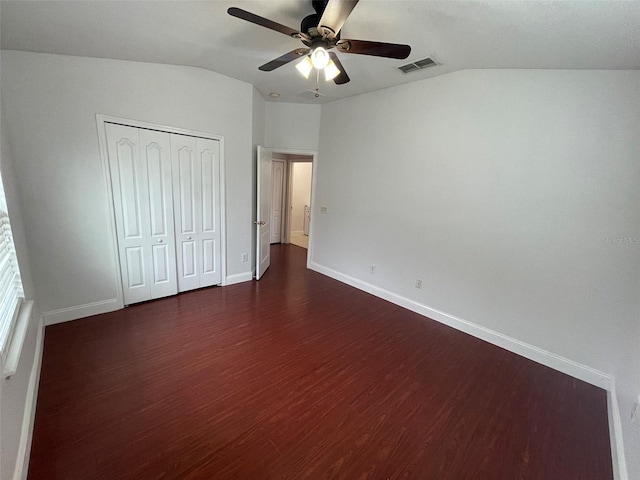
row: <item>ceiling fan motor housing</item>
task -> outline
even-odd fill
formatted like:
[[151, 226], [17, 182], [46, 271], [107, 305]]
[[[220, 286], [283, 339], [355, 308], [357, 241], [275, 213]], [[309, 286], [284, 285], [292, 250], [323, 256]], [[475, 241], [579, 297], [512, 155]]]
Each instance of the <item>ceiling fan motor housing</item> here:
[[[301, 32], [307, 34], [310, 38], [318, 37], [322, 37], [322, 33], [318, 31], [317, 28], [321, 20], [322, 14], [317, 13], [315, 14], [309, 15], [302, 20], [300, 30]], [[339, 40], [340, 36], [340, 31], [333, 40]]]
[[312, 6], [314, 10], [317, 14], [321, 16], [323, 13], [327, 5], [329, 0], [312, 0]]
[[316, 29], [319, 23], [321, 18], [321, 14], [312, 14], [307, 16], [302, 20], [301, 24], [300, 31], [310, 36], [315, 36], [318, 34]]

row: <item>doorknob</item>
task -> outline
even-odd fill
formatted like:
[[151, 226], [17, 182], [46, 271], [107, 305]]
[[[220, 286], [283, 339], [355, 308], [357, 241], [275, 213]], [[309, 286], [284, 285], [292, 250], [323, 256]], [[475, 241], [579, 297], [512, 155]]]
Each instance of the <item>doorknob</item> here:
[[192, 237], [190, 236], [187, 237], [188, 240], [192, 240]]
[[163, 239], [158, 239], [158, 241], [159, 243], [163, 243]]

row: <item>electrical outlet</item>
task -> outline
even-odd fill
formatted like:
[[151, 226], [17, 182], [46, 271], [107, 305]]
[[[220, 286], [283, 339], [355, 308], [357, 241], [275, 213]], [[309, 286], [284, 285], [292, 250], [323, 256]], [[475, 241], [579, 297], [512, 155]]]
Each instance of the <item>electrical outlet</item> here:
[[421, 289], [422, 285], [422, 280], [420, 279], [416, 279], [415, 284], [415, 288], [420, 289]]
[[640, 417], [640, 395], [639, 395], [637, 400], [634, 404], [632, 408], [631, 415], [631, 421], [633, 422], [637, 422]]
[[242, 260], [243, 264], [244, 262], [248, 262], [248, 253], [242, 253]]
[[328, 209], [327, 208], [326, 206], [321, 206], [320, 209], [320, 213], [325, 214], [326, 214]]
[[372, 264], [371, 266], [370, 264], [370, 268], [369, 271], [371, 274], [375, 274], [376, 272], [376, 266]]

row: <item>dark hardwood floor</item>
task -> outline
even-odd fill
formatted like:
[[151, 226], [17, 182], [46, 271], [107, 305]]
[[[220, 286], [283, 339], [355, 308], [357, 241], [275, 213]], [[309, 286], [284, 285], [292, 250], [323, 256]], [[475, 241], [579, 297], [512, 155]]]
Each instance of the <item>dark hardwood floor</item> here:
[[613, 479], [604, 391], [305, 269], [306, 249], [284, 245], [272, 247], [272, 266], [261, 281], [196, 291], [73, 322], [47, 327], [29, 475], [29, 479], [97, 480], [134, 479], [521, 479]]

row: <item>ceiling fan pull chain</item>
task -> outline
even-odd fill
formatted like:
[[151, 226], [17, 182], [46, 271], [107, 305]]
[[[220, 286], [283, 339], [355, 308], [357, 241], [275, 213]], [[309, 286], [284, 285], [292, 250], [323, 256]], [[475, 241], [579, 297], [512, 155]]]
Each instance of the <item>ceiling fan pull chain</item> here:
[[320, 70], [318, 69], [316, 69], [316, 81], [315, 96], [317, 99], [320, 95], [319, 90], [319, 80]]

